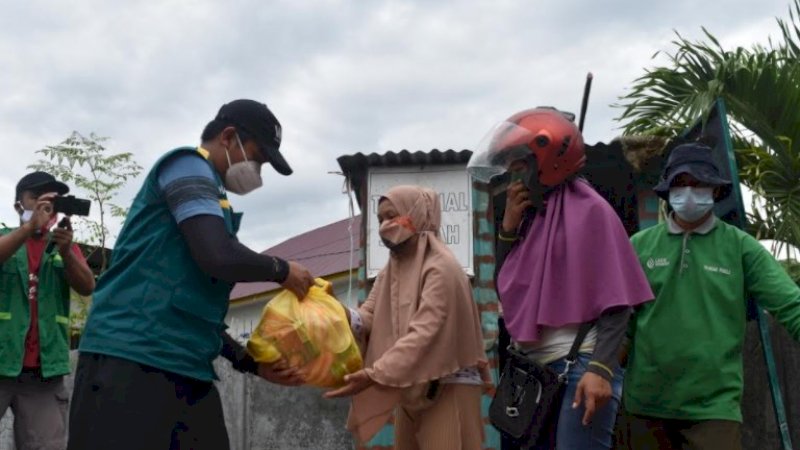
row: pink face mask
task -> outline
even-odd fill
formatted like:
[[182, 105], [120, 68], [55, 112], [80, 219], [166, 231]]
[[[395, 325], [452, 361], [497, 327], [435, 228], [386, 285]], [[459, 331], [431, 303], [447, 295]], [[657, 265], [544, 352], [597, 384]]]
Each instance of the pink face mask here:
[[379, 226], [379, 234], [385, 246], [391, 250], [396, 248], [417, 233], [417, 230], [409, 216], [399, 216], [390, 220], [386, 220]]

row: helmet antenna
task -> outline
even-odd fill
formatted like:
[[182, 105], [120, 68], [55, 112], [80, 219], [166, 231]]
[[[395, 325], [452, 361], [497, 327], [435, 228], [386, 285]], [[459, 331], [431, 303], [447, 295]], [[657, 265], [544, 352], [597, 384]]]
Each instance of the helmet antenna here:
[[589, 94], [590, 94], [593, 76], [591, 72], [587, 73], [586, 79], [580, 112], [580, 115], [578, 127], [582, 134], [584, 125], [585, 117], [588, 105]]

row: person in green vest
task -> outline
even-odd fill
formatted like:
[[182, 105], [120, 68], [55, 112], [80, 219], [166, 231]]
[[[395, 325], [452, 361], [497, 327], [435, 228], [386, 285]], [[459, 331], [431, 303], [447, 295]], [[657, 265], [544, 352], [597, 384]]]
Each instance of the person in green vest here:
[[17, 183], [14, 207], [20, 217], [20, 227], [0, 229], [0, 350], [0, 418], [10, 407], [14, 414], [14, 438], [17, 449], [62, 450], [66, 445], [66, 426], [68, 394], [63, 381], [64, 375], [69, 373], [69, 330], [70, 288], [82, 295], [90, 295], [95, 286], [94, 276], [77, 245], [72, 242], [73, 233], [69, 226], [52, 229], [57, 219], [52, 201], [55, 196], [66, 194], [70, 189], [47, 172], [34, 172], [26, 175]]
[[253, 363], [224, 331], [231, 287], [237, 282], [275, 281], [302, 299], [314, 281], [308, 270], [300, 264], [250, 250], [235, 239], [242, 213], [235, 213], [226, 192], [245, 195], [262, 186], [261, 166], [267, 163], [284, 176], [293, 172], [279, 151], [282, 127], [264, 103], [243, 99], [224, 104], [202, 133], [200, 147], [181, 147], [167, 153], [154, 164], [134, 200], [113, 251], [110, 267], [100, 278], [80, 344], [80, 352], [69, 419], [69, 450], [129, 450], [182, 448], [224, 450], [230, 448], [219, 394], [213, 383], [216, 378], [212, 363], [221, 352], [236, 363], [235, 367], [253, 372], [272, 382], [287, 385], [301, 384], [301, 375], [280, 361], [271, 365]]
[[745, 232], [716, 218], [713, 212], [714, 204], [730, 194], [731, 182], [720, 175], [709, 147], [698, 143], [688, 143], [676, 147], [670, 154], [660, 182], [653, 190], [672, 207], [666, 222], [637, 233], [631, 240], [657, 299], [635, 310], [629, 333], [630, 344], [623, 397], [627, 425], [624, 431], [629, 448], [637, 450], [654, 449], [741, 450], [741, 403], [743, 384], [743, 342], [745, 334], [747, 295], [751, 295], [760, 307], [770, 312], [796, 339], [800, 339], [800, 290], [765, 247]]

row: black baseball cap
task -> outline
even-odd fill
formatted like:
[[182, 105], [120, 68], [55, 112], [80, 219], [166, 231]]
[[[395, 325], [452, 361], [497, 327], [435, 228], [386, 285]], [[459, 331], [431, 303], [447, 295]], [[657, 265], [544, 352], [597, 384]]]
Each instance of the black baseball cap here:
[[711, 148], [701, 143], [689, 143], [676, 146], [670, 154], [666, 165], [663, 171], [659, 184], [654, 187], [654, 191], [663, 199], [668, 199], [670, 188], [675, 177], [682, 173], [688, 173], [699, 181], [715, 187], [721, 188], [717, 199], [722, 199], [730, 193], [733, 184], [721, 174], [719, 168], [714, 160]]
[[238, 99], [223, 105], [216, 116], [215, 120], [227, 121], [243, 130], [255, 139], [261, 152], [266, 156], [269, 162], [277, 172], [283, 175], [291, 175], [293, 171], [279, 151], [282, 132], [281, 125], [265, 104], [250, 99]]
[[45, 193], [54, 192], [63, 195], [69, 192], [69, 187], [65, 184], [56, 180], [54, 176], [46, 172], [41, 171], [37, 171], [28, 174], [22, 177], [17, 184], [16, 189], [16, 195], [18, 199], [23, 191], [31, 191], [38, 196]]

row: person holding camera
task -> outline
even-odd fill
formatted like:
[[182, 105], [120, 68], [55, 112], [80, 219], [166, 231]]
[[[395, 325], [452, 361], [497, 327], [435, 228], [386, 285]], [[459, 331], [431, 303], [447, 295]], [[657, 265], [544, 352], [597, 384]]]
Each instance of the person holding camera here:
[[262, 186], [261, 165], [268, 163], [283, 176], [293, 172], [279, 151], [282, 128], [265, 104], [250, 100], [236, 100], [222, 106], [214, 119], [205, 126], [199, 147], [181, 147], [167, 153], [152, 168], [134, 200], [113, 251], [110, 267], [99, 281], [82, 339], [70, 413], [69, 450], [128, 450], [182, 448], [224, 450], [230, 448], [219, 394], [213, 383], [216, 378], [212, 363], [221, 351], [240, 370], [254, 372], [271, 382], [287, 385], [303, 383], [300, 374], [281, 363], [256, 365], [224, 331], [231, 289], [236, 282], [273, 281], [303, 298], [315, 281], [304, 266], [250, 250], [235, 239], [242, 215], [233, 211], [227, 190], [243, 196]]
[[91, 295], [95, 284], [94, 277], [77, 245], [72, 242], [73, 234], [67, 217], [64, 222], [65, 227], [57, 227], [50, 232], [58, 219], [53, 203], [56, 197], [67, 193], [70, 189], [47, 172], [34, 172], [24, 176], [17, 184], [14, 207], [20, 217], [20, 227], [0, 229], [0, 350], [0, 417], [11, 407], [15, 417], [14, 434], [15, 444], [18, 449], [64, 450], [66, 443], [66, 426], [68, 394], [63, 382], [63, 376], [69, 373], [69, 332], [70, 288], [82, 295]]

